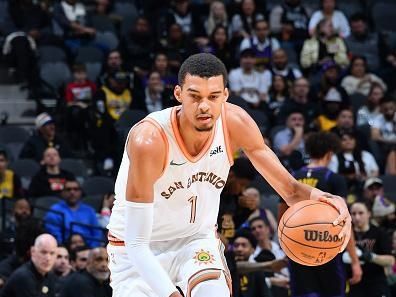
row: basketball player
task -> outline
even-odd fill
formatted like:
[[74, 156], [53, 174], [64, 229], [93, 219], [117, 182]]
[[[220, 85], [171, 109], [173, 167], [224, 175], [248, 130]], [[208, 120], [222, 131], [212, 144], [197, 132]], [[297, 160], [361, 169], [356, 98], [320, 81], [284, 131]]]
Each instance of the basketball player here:
[[[327, 192], [331, 192], [343, 197], [347, 196], [347, 187], [345, 179], [327, 168], [333, 154], [338, 151], [339, 145], [339, 140], [335, 134], [323, 132], [319, 132], [310, 134], [306, 141], [305, 146], [306, 151], [310, 156], [310, 161], [308, 165], [293, 173], [293, 176], [302, 183], [307, 184]], [[345, 296], [346, 275], [341, 254], [338, 254], [334, 259], [323, 265], [312, 267], [304, 266], [289, 259], [291, 297], [338, 297]], [[352, 235], [347, 247], [348, 252], [351, 256], [351, 262], [352, 278], [349, 280], [350, 284], [355, 284], [360, 281], [362, 274], [362, 270], [355, 249], [355, 242]], [[281, 209], [288, 209], [282, 200], [281, 205]], [[279, 212], [279, 218], [284, 213]]]
[[242, 108], [226, 103], [228, 96], [226, 68], [222, 62], [211, 54], [198, 54], [190, 57], [182, 64], [178, 77], [179, 83], [174, 90], [175, 97], [182, 105], [152, 113], [132, 128], [126, 141], [125, 149], [115, 185], [116, 198], [109, 224], [109, 251], [112, 285], [115, 297], [211, 297], [221, 297], [230, 296], [230, 278], [220, 249], [221, 243], [216, 237], [215, 226], [218, 214], [220, 194], [225, 184], [230, 166], [233, 162], [233, 152], [242, 149], [262, 176], [270, 183], [289, 205], [305, 199], [319, 199], [333, 205], [341, 212], [335, 223], [346, 222], [339, 236], [348, 235], [351, 229], [351, 219], [345, 203], [341, 197], [331, 195], [297, 182], [280, 163], [274, 154], [265, 144], [259, 129], [251, 117]]

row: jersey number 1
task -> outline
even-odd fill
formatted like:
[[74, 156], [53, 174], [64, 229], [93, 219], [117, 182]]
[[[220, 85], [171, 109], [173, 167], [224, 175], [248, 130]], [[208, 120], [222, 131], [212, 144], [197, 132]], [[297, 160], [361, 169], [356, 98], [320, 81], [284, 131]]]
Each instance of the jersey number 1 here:
[[191, 210], [190, 219], [190, 223], [194, 223], [195, 222], [196, 212], [196, 208], [197, 196], [193, 196], [188, 199], [188, 200], [191, 204]]

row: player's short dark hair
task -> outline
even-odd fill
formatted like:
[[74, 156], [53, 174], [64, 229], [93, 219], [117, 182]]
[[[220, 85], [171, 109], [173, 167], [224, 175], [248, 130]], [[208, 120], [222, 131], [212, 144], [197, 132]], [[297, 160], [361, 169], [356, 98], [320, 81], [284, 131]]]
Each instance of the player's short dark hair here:
[[310, 134], [306, 140], [305, 145], [305, 149], [311, 158], [316, 159], [320, 159], [324, 157], [328, 152], [332, 152], [337, 153], [340, 147], [340, 141], [338, 137], [334, 133], [324, 132], [315, 132]]
[[185, 60], [181, 66], [178, 75], [178, 83], [181, 87], [184, 84], [185, 78], [187, 74], [204, 78], [208, 78], [216, 76], [222, 75], [225, 88], [228, 78], [227, 70], [223, 62], [215, 56], [211, 54], [207, 53], [200, 53], [198, 54], [192, 55]]
[[256, 248], [257, 244], [257, 241], [255, 237], [249, 231], [245, 229], [240, 229], [236, 234], [234, 238], [234, 242], [237, 238], [244, 238], [248, 240], [253, 247], [254, 248]]
[[237, 178], [244, 178], [249, 180], [253, 180], [256, 176], [257, 175], [257, 171], [256, 170], [248, 158], [241, 157], [234, 160], [234, 163], [230, 170], [232, 171]]

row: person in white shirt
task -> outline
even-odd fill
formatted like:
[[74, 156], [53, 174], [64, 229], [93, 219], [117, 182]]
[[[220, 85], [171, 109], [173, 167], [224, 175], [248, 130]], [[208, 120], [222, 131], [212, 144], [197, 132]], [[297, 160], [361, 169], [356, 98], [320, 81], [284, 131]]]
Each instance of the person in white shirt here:
[[336, 0], [321, 0], [322, 6], [321, 10], [316, 11], [312, 15], [308, 26], [310, 35], [314, 35], [318, 23], [323, 19], [332, 19], [333, 26], [340, 36], [340, 37], [347, 38], [350, 34], [350, 27], [348, 21], [343, 12], [335, 9], [336, 4]]
[[270, 70], [266, 70], [262, 73], [260, 73], [254, 69], [255, 61], [255, 55], [253, 49], [247, 48], [240, 53], [240, 67], [230, 71], [229, 78], [229, 82], [231, 94], [242, 97], [252, 108], [259, 108], [263, 102], [268, 101], [268, 91], [271, 85], [272, 77]]
[[384, 95], [384, 89], [380, 84], [376, 83], [372, 83], [372, 85], [368, 95], [367, 100], [363, 106], [359, 108], [357, 112], [356, 125], [359, 126], [364, 125], [368, 125], [372, 126], [375, 120], [380, 114], [380, 102]]

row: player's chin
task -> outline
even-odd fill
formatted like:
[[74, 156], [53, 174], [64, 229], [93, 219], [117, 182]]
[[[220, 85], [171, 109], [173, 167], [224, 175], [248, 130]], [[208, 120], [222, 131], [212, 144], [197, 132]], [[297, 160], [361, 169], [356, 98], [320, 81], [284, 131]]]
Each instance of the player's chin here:
[[203, 125], [199, 125], [195, 126], [195, 129], [199, 132], [205, 132], [212, 131], [213, 127], [213, 124], [205, 124]]

